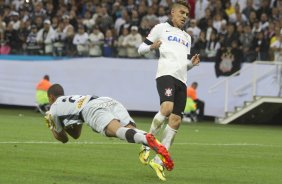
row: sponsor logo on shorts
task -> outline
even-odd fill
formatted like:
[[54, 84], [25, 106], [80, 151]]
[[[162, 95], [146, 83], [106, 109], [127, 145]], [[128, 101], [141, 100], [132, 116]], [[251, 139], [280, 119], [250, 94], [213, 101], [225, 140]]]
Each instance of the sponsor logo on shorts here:
[[165, 91], [165, 96], [169, 96], [167, 97], [172, 96], [172, 88], [166, 88]]

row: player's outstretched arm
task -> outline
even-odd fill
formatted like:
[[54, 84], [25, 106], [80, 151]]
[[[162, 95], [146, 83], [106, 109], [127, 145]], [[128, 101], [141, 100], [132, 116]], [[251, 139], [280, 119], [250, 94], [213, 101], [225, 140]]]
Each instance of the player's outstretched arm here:
[[148, 40], [146, 40], [139, 46], [138, 51], [138, 53], [141, 55], [143, 55], [153, 50], [155, 50], [159, 49], [160, 45], [161, 47], [162, 42], [159, 40], [158, 40], [154, 42], [153, 43]]
[[64, 130], [63, 129], [59, 132], [58, 133], [55, 129], [56, 126], [53, 118], [50, 112], [48, 111], [47, 110], [45, 117], [44, 116], [45, 122], [47, 126], [51, 131], [54, 137], [59, 141], [63, 143], [69, 142], [68, 141], [68, 137]]

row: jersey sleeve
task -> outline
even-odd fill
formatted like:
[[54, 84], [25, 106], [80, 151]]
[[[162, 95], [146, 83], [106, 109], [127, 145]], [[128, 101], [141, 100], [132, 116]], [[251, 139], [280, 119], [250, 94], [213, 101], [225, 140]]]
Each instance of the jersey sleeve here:
[[148, 40], [153, 43], [154, 42], [159, 39], [160, 39], [162, 27], [161, 24], [158, 24], [156, 25], [152, 28], [150, 32], [146, 38]]
[[189, 45], [187, 49], [189, 50], [187, 51], [189, 56], [191, 53], [192, 42], [191, 37], [188, 33], [186, 33], [188, 37], [188, 43]]
[[54, 129], [57, 133], [61, 132], [63, 129], [62, 125], [56, 113], [54, 112], [56, 112], [54, 108], [51, 108], [50, 110], [50, 114], [49, 121], [53, 127]]

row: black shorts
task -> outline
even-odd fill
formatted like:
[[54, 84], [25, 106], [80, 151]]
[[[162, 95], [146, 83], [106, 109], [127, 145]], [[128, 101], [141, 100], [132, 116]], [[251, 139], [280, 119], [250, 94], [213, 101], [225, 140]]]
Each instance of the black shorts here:
[[173, 113], [182, 117], [182, 112], [184, 111], [186, 103], [186, 94], [187, 89], [186, 84], [185, 84], [181, 81], [171, 76], [165, 75], [167, 76], [162, 76], [156, 79], [158, 92], [159, 94], [160, 100], [160, 104], [161, 104], [166, 101], [174, 102], [174, 105], [172, 113]]

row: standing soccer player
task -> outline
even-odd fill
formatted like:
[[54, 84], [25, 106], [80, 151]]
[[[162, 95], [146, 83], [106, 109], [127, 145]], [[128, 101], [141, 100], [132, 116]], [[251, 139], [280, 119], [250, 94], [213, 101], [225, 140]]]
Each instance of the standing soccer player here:
[[[160, 54], [160, 57], [158, 61], [158, 66], [156, 78], [157, 87], [160, 99], [160, 110], [155, 116], [151, 124], [150, 133], [156, 135], [161, 128], [166, 118], [168, 118], [168, 124], [164, 129], [161, 143], [168, 149], [169, 149], [180, 126], [182, 115], [186, 102], [186, 91], [187, 71], [200, 62], [199, 54], [194, 55], [190, 61], [187, 56], [190, 54], [191, 46], [191, 37], [182, 29], [185, 23], [189, 13], [189, 7], [186, 0], [180, 0], [173, 3], [171, 10], [171, 17], [169, 21], [165, 23], [161, 23], [154, 26], [145, 40], [139, 47], [138, 51], [141, 55], [153, 50], [159, 50]], [[163, 164], [158, 156], [157, 156], [149, 162], [149, 148], [143, 145], [139, 157], [140, 161], [144, 164], [149, 164], [155, 170], [157, 175], [161, 180], [165, 180]]]

